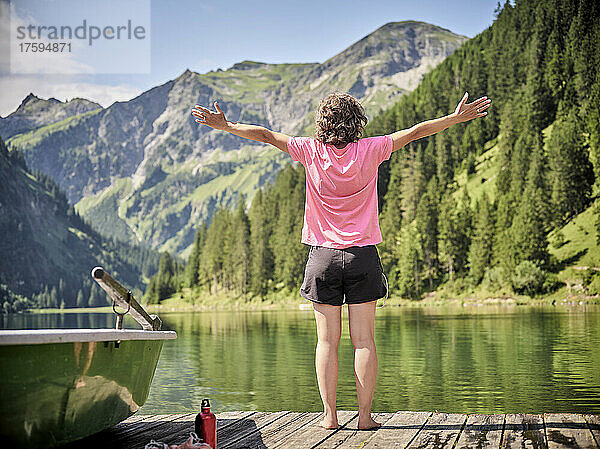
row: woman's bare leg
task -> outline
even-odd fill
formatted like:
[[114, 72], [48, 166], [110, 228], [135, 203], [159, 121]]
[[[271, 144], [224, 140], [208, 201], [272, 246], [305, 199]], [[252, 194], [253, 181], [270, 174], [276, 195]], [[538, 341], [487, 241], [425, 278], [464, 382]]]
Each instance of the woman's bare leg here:
[[354, 367], [356, 379], [356, 385], [359, 407], [359, 420], [358, 425], [359, 429], [370, 429], [381, 425], [373, 420], [371, 416], [371, 407], [377, 375], [378, 363], [374, 338], [374, 322], [376, 306], [377, 301], [366, 302], [368, 303], [356, 304], [349, 304], [349, 325], [350, 335], [354, 349]]
[[336, 404], [336, 396], [338, 373], [338, 347], [341, 335], [341, 306], [335, 306], [313, 303], [317, 327], [318, 342], [316, 349], [315, 365], [319, 389], [324, 406], [324, 416], [319, 425], [326, 428], [338, 428]]

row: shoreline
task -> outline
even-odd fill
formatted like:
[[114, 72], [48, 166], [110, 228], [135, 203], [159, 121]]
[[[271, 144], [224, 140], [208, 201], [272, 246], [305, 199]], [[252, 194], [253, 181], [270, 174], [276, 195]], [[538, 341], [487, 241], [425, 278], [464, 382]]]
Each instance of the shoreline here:
[[[572, 307], [592, 305], [600, 305], [600, 298], [577, 295], [560, 299], [554, 298], [536, 298], [513, 296], [490, 296], [482, 298], [473, 296], [461, 298], [440, 298], [433, 293], [420, 300], [413, 300], [396, 297], [389, 298], [385, 303], [381, 300], [378, 301], [378, 308], [399, 307], [413, 308], [418, 307], [475, 307], [498, 306], [514, 307], [525, 306], [565, 306]], [[221, 312], [246, 311], [310, 310], [312, 310], [311, 302], [299, 296], [295, 299], [278, 300], [268, 299], [264, 301], [254, 298], [247, 300], [240, 298], [209, 297], [201, 297], [200, 300], [194, 303], [178, 298], [170, 298], [159, 304], [142, 304], [149, 313], [159, 314], [163, 313], [186, 312], [217, 311]], [[50, 313], [112, 313], [112, 306], [108, 305], [103, 307], [85, 308], [55, 309], [30, 309], [21, 313], [43, 314]]]

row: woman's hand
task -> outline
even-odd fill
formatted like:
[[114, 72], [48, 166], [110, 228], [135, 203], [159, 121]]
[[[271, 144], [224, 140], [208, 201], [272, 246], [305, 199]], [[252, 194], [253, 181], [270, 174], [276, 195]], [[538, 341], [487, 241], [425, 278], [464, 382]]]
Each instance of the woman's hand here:
[[215, 129], [223, 130], [227, 128], [229, 122], [227, 121], [223, 112], [216, 101], [215, 101], [214, 105], [217, 112], [213, 112], [208, 109], [201, 106], [197, 104], [192, 110], [192, 115], [197, 118], [195, 120], [197, 123], [201, 123]]
[[262, 126], [235, 123], [227, 120], [223, 112], [215, 100], [214, 106], [217, 112], [213, 112], [208, 109], [201, 106], [197, 105], [192, 109], [192, 113], [197, 123], [201, 123], [215, 129], [222, 130], [241, 137], [251, 140], [270, 144], [287, 153], [287, 140], [290, 137], [282, 133], [272, 131]]
[[479, 117], [484, 117], [488, 112], [484, 112], [491, 104], [491, 99], [488, 99], [487, 96], [482, 97], [469, 104], [465, 104], [468, 97], [467, 91], [456, 108], [455, 112], [451, 115], [459, 122], [465, 122], [473, 119]]

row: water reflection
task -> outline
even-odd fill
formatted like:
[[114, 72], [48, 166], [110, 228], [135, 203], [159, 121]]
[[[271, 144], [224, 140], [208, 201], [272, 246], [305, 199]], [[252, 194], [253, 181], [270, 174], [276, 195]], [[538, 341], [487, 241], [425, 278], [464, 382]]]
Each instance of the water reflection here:
[[[379, 375], [373, 411], [418, 410], [438, 410], [447, 412], [488, 413], [513, 412], [600, 412], [600, 306], [587, 306], [574, 308], [485, 306], [479, 307], [386, 308], [378, 311], [376, 318], [376, 336], [379, 359]], [[165, 342], [150, 395], [141, 413], [178, 413], [198, 411], [202, 397], [211, 397], [214, 410], [274, 410], [319, 411], [321, 406], [314, 370], [315, 325], [312, 311], [264, 311], [260, 312], [215, 312], [163, 314], [164, 327], [178, 331], [178, 340]], [[3, 322], [4, 327], [114, 327], [114, 317], [109, 314], [14, 315]], [[352, 351], [346, 319], [340, 350], [340, 373], [338, 385], [338, 408], [356, 409], [355, 385], [352, 363]], [[131, 320], [127, 327], [137, 327]]]

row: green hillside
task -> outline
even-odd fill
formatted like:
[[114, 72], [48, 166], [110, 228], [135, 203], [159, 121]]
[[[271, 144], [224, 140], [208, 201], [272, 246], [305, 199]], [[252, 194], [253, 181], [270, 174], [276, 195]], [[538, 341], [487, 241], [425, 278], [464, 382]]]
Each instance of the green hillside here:
[[[600, 295], [600, 276], [596, 277], [596, 268], [600, 268], [600, 245], [597, 237], [598, 233], [596, 222], [598, 218], [597, 199], [583, 211], [569, 218], [565, 223], [552, 229], [548, 234], [548, 251], [555, 259], [555, 271], [559, 282], [566, 283], [549, 297], [563, 298], [568, 296], [567, 282], [574, 285], [571, 293], [578, 293], [590, 295]], [[497, 139], [484, 145], [484, 153], [472, 159], [473, 170], [466, 167], [456, 173], [454, 180], [457, 187], [453, 194], [455, 200], [459, 201], [465, 190], [469, 193], [472, 207], [485, 194], [493, 204], [496, 195], [495, 182], [496, 175], [501, 169], [498, 156], [499, 148]], [[542, 131], [545, 137], [549, 137], [552, 131], [552, 124]], [[549, 151], [547, 144], [544, 150]]]
[[30, 307], [81, 307], [103, 305], [107, 304], [105, 297], [98, 287], [92, 285], [90, 271], [95, 266], [100, 265], [139, 295], [144, 288], [144, 282], [156, 269], [158, 256], [154, 251], [132, 246], [102, 237], [85, 222], [68, 203], [65, 195], [51, 178], [38, 172], [29, 171], [21, 153], [9, 150], [0, 138], [0, 202], [2, 209], [0, 216], [0, 255], [0, 311], [8, 312]]
[[[414, 123], [450, 112], [464, 91], [468, 91], [473, 99], [485, 94], [494, 101], [487, 116], [410, 144], [380, 172], [383, 234], [382, 257], [392, 285], [402, 296], [417, 297], [443, 286], [455, 295], [481, 289], [530, 294], [549, 294], [562, 284], [566, 264], [580, 263], [577, 256], [571, 260], [553, 249], [549, 242], [561, 227], [569, 234], [569, 223], [594, 213], [592, 188], [598, 178], [600, 81], [594, 68], [599, 60], [600, 25], [598, 3], [582, 1], [576, 5], [570, 2], [528, 1], [514, 6], [506, 2], [491, 27], [469, 41], [424, 78], [418, 88], [369, 124], [369, 133], [378, 134], [409, 127]], [[593, 232], [585, 240], [586, 254], [595, 253], [595, 236]]]

